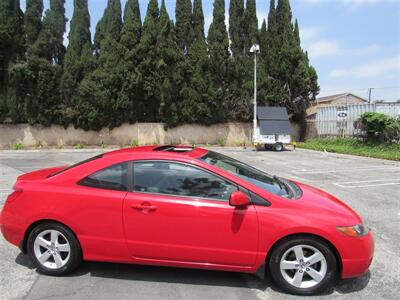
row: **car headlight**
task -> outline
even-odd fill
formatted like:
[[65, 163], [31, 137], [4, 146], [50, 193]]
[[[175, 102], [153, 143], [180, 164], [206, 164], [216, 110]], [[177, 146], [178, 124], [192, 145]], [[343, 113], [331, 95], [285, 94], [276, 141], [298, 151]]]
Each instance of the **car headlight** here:
[[369, 231], [369, 228], [364, 225], [363, 223], [353, 226], [339, 226], [338, 225], [337, 230], [348, 236], [353, 237], [361, 237], [367, 235]]

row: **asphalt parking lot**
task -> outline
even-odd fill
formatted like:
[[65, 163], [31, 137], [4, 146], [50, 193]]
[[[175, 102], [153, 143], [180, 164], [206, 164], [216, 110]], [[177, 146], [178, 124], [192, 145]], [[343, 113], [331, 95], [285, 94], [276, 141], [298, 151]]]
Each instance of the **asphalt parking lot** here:
[[[400, 162], [389, 161], [344, 155], [316, 152], [304, 150], [286, 151], [281, 153], [271, 152], [256, 152], [248, 149], [224, 147], [214, 149], [244, 161], [270, 173], [304, 182], [321, 188], [335, 195], [351, 206], [363, 217], [366, 224], [373, 229], [376, 244], [375, 256], [369, 272], [361, 278], [339, 281], [334, 289], [317, 298], [338, 299], [400, 299], [400, 267]], [[17, 248], [9, 244], [1, 237], [0, 242], [0, 299], [147, 299], [285, 299], [298, 298], [283, 293], [276, 289], [270, 280], [262, 280], [252, 275], [236, 273], [101, 263], [84, 263], [76, 272], [66, 277], [48, 277], [37, 273], [25, 255], [21, 254]], [[100, 150], [85, 150], [0, 151], [0, 208], [19, 174], [45, 167], [73, 163], [98, 154]]]

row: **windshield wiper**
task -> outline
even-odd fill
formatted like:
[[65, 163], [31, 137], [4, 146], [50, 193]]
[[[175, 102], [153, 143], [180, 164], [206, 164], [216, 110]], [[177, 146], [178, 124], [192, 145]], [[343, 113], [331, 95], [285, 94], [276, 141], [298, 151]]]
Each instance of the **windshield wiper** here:
[[290, 190], [286, 185], [280, 178], [275, 175], [273, 175], [273, 179], [277, 182], [280, 188], [280, 189], [285, 191], [287, 196], [291, 196], [291, 194]]

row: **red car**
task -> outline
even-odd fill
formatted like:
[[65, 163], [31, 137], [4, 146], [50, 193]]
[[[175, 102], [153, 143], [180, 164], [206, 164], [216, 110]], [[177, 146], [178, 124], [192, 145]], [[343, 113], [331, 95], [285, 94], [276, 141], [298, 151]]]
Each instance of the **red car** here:
[[206, 149], [167, 145], [130, 148], [109, 152], [68, 167], [48, 168], [19, 176], [3, 207], [0, 224], [5, 239], [28, 254], [39, 271], [51, 275], [64, 275], [77, 267], [82, 260], [155, 265], [222, 270], [264, 274], [264, 270], [268, 270], [276, 283], [289, 292], [306, 295], [319, 292], [333, 284], [336, 275], [345, 278], [360, 276], [366, 272], [372, 260], [374, 248], [372, 235], [359, 217], [351, 208], [328, 193], [300, 183], [269, 175], [234, 159]]

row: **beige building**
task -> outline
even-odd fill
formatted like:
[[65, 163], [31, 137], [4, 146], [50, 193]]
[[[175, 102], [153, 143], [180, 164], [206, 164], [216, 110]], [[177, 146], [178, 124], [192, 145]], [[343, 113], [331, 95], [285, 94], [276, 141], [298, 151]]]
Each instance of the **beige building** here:
[[340, 93], [342, 94], [337, 94], [329, 96], [317, 98], [311, 105], [307, 110], [307, 119], [311, 120], [315, 119], [317, 111], [319, 107], [336, 106], [345, 106], [355, 104], [364, 104], [369, 102], [365, 99], [351, 93]]

